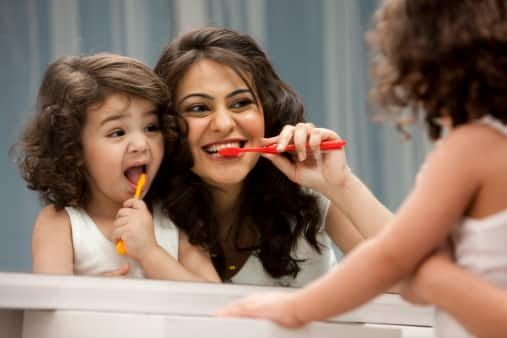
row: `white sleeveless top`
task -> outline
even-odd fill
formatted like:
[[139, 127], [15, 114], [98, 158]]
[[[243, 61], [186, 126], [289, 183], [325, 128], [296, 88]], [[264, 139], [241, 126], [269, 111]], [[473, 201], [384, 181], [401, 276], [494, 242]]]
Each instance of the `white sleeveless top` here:
[[[496, 286], [507, 290], [507, 209], [484, 218], [480, 219], [464, 218], [454, 229], [452, 233], [452, 237], [455, 247], [455, 255], [457, 264], [467, 270], [474, 273], [482, 279]], [[473, 336], [462, 327], [446, 313], [437, 309], [435, 321], [435, 329], [436, 337], [441, 338], [468, 338]], [[496, 129], [502, 131], [507, 137], [507, 126], [489, 116], [481, 118], [480, 122], [491, 126]]]
[[[64, 207], [69, 216], [71, 224], [72, 238], [74, 254], [74, 274], [79, 275], [100, 275], [104, 273], [116, 270], [123, 266], [127, 262], [129, 265], [128, 277], [140, 278], [144, 278], [144, 273], [137, 261], [133, 260], [126, 255], [122, 256], [116, 252], [116, 245], [106, 238], [88, 214], [82, 208]], [[156, 242], [171, 255], [178, 260], [178, 230], [169, 217], [163, 214], [159, 207], [154, 207], [153, 216]]]
[[331, 240], [325, 230], [325, 222], [330, 202], [322, 196], [318, 194], [318, 202], [322, 220], [319, 226], [320, 230], [316, 236], [318, 243], [322, 244], [321, 251], [321, 255], [308, 243], [304, 237], [299, 238], [296, 246], [291, 255], [297, 259], [305, 259], [304, 262], [299, 263], [300, 270], [296, 277], [285, 276], [280, 278], [275, 278], [268, 274], [264, 269], [261, 260], [254, 254], [252, 254], [238, 272], [233, 276], [229, 282], [236, 284], [245, 284], [265, 286], [301, 287], [318, 278], [325, 274], [336, 264], [336, 260]]

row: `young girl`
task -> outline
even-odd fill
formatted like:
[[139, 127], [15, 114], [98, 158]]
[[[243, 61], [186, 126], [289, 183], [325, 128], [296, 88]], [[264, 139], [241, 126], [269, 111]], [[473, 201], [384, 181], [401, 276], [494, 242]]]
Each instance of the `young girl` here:
[[[266, 285], [302, 286], [327, 272], [335, 262], [331, 239], [346, 253], [365, 237], [371, 236], [390, 219], [391, 213], [383, 207], [349, 169], [343, 150], [323, 153], [318, 150], [322, 138], [340, 139], [333, 131], [316, 128], [303, 120], [303, 105], [294, 91], [279, 78], [265, 54], [251, 37], [222, 28], [202, 28], [182, 35], [168, 45], [155, 69], [169, 87], [172, 112], [184, 119], [186, 129], [170, 169], [170, 188], [165, 204], [173, 221], [189, 235], [190, 242], [208, 248], [211, 253], [215, 267], [224, 281], [235, 283]], [[296, 154], [274, 156], [245, 153], [235, 157], [222, 157], [217, 150], [232, 146], [245, 147], [277, 143], [282, 151], [289, 142], [296, 144]], [[313, 154], [307, 154], [306, 143], [310, 145]]]
[[[144, 64], [134, 59], [112, 54], [99, 54], [85, 57], [72, 56], [62, 57], [48, 67], [38, 95], [36, 116], [26, 129], [21, 141], [20, 170], [30, 189], [38, 191], [45, 206], [38, 215], [33, 232], [33, 272], [49, 273], [99, 275], [103, 274], [190, 280], [218, 279], [206, 254], [200, 249], [191, 246], [155, 203], [163, 189], [149, 190], [152, 183], [163, 178], [156, 176], [164, 157], [164, 130], [169, 149], [176, 135], [169, 126], [172, 121], [166, 113], [167, 101], [167, 89], [163, 82]], [[140, 200], [133, 197], [137, 182], [143, 172], [146, 176], [146, 183]], [[120, 256], [116, 251], [115, 243], [122, 239], [129, 256]], [[163, 259], [166, 264], [161, 269], [157, 262]]]
[[[436, 322], [437, 336], [459, 338], [473, 334], [484, 337], [505, 337], [507, 330], [506, 288], [507, 284], [507, 103], [507, 1], [386, 0], [376, 16], [376, 27], [371, 39], [381, 54], [376, 58], [377, 88], [380, 102], [387, 106], [411, 107], [415, 113], [423, 114], [433, 138], [440, 137], [441, 125], [452, 125], [449, 134], [440, 141], [422, 169], [413, 190], [401, 207], [394, 220], [377, 236], [359, 247], [330, 273], [307, 287], [290, 295], [255, 297], [242, 301], [221, 311], [221, 315], [269, 318], [286, 327], [299, 327], [310, 321], [324, 319], [350, 310], [368, 301], [402, 279], [409, 277], [422, 262], [450, 236], [453, 242], [456, 264], [471, 272], [463, 279], [454, 278], [445, 285], [454, 284], [454, 289], [461, 291], [461, 299], [453, 299], [454, 306], [449, 305], [449, 297], [443, 309], [456, 316], [471, 333], [455, 324], [451, 318], [439, 310]], [[492, 301], [492, 295], [502, 294], [501, 303], [481, 315], [483, 324], [473, 320], [486, 306], [478, 301], [483, 290]], [[454, 265], [439, 270], [439, 276], [464, 276]], [[479, 287], [464, 293], [465, 285]], [[484, 282], [478, 283], [470, 274], [480, 277]]]

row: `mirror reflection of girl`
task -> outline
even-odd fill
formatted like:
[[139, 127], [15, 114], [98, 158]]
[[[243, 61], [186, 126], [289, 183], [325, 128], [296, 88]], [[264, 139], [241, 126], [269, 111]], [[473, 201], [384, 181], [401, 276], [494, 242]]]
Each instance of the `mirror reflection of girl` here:
[[[68, 56], [58, 59], [47, 68], [38, 96], [36, 115], [25, 131], [19, 144], [20, 154], [20, 170], [30, 189], [37, 190], [45, 206], [39, 213], [33, 229], [33, 272], [48, 273], [90, 275], [127, 275], [133, 277], [144, 277], [189, 280], [202, 280], [215, 279], [216, 274], [207, 255], [199, 249], [191, 246], [156, 205], [157, 195], [150, 187], [157, 178], [157, 173], [163, 161], [165, 144], [163, 130], [167, 131], [168, 146], [175, 135], [170, 128], [161, 128], [172, 121], [167, 116], [167, 87], [146, 65], [134, 59], [112, 54], [98, 54], [84, 57]], [[146, 201], [132, 197], [141, 173], [146, 174], [146, 183], [141, 195]], [[124, 241], [128, 256], [117, 255], [115, 244], [120, 238]], [[161, 271], [156, 263], [157, 259], [166, 262], [167, 269]]]
[[[409, 107], [425, 119], [432, 139], [440, 137], [441, 126], [451, 123], [452, 128], [429, 155], [412, 191], [401, 207], [394, 220], [374, 238], [361, 245], [330, 273], [307, 287], [290, 295], [262, 295], [244, 300], [221, 311], [222, 315], [267, 318], [287, 327], [299, 327], [310, 321], [324, 319], [350, 310], [368, 301], [397, 282], [410, 277], [405, 296], [415, 302], [433, 302], [442, 308], [437, 311], [436, 327], [437, 337], [506, 337], [507, 331], [507, 117], [507, 1], [386, 0], [376, 15], [376, 26], [371, 38], [380, 55], [376, 56], [377, 94], [381, 104], [388, 107]], [[440, 255], [427, 259], [449, 236], [452, 240], [455, 263]], [[457, 319], [462, 328], [441, 309]]]
[[[304, 123], [302, 103], [294, 91], [279, 78], [265, 54], [251, 37], [223, 28], [203, 28], [182, 35], [168, 45], [155, 69], [169, 87], [172, 110], [183, 119], [186, 132], [172, 161], [169, 192], [165, 204], [173, 221], [188, 234], [190, 242], [208, 249], [222, 280], [233, 283], [264, 285], [302, 286], [328, 271], [335, 263], [331, 240], [346, 253], [365, 238], [371, 236], [390, 219], [391, 213], [379, 203], [348, 167], [344, 151], [320, 152], [319, 145], [323, 139], [340, 139], [336, 133]], [[282, 150], [289, 143], [295, 143], [297, 151], [293, 156], [244, 153], [238, 157], [226, 158], [216, 153], [220, 148], [233, 146], [246, 147], [264, 145], [277, 142]], [[310, 143], [311, 150], [306, 151], [305, 143]]]

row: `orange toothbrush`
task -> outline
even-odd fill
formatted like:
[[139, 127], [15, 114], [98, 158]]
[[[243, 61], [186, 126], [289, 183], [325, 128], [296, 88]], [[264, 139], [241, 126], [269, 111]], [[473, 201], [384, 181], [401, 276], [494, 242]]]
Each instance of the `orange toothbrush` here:
[[[142, 173], [139, 178], [137, 182], [136, 189], [134, 196], [136, 198], [140, 198], [142, 190], [145, 184], [146, 178], [146, 174]], [[122, 255], [126, 254], [126, 250], [124, 244], [122, 240], [119, 240], [116, 245], [116, 250], [118, 254]]]

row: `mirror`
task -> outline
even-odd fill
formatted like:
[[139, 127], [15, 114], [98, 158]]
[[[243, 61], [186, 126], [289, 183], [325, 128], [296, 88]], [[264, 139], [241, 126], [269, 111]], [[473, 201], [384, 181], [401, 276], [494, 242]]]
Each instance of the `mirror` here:
[[397, 133], [392, 126], [372, 123], [367, 115], [366, 100], [369, 87], [368, 72], [368, 56], [364, 42], [364, 35], [378, 2], [374, 0], [349, 1], [345, 0], [278, 0], [155, 0], [147, 2], [132, 0], [44, 0], [0, 1], [1, 53], [3, 86], [0, 104], [1, 152], [1, 212], [3, 216], [0, 239], [0, 271], [31, 272], [31, 239], [32, 225], [40, 207], [36, 194], [27, 190], [8, 154], [9, 147], [17, 140], [21, 127], [32, 113], [36, 92], [47, 64], [64, 54], [79, 54], [108, 51], [138, 58], [153, 66], [165, 44], [183, 30], [206, 25], [220, 25], [251, 34], [266, 50], [279, 75], [299, 92], [305, 102], [308, 120], [338, 131], [348, 142], [348, 159], [355, 172], [388, 207], [394, 211], [412, 183], [416, 172], [429, 146], [416, 132], [411, 143], [400, 144]]

